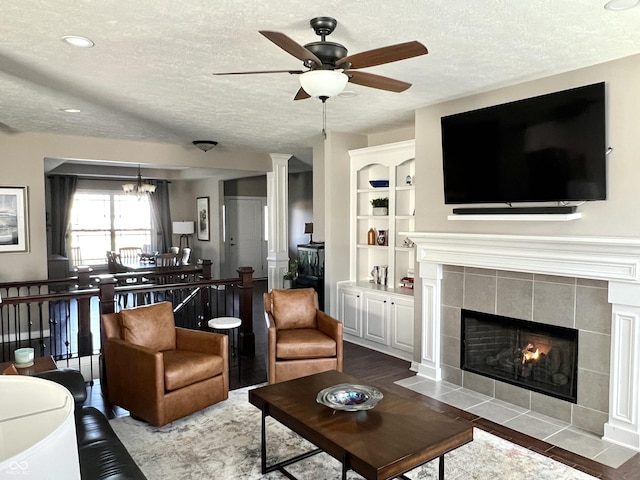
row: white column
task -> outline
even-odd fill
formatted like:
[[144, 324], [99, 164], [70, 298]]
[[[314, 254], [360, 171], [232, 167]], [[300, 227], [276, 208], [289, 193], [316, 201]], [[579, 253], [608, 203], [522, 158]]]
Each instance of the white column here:
[[288, 161], [293, 156], [285, 154], [271, 154], [272, 162], [272, 171], [267, 173], [267, 200], [268, 222], [268, 253], [267, 257], [268, 271], [268, 289], [283, 288], [283, 278], [288, 269], [289, 262], [288, 241]]
[[422, 280], [422, 344], [421, 361], [418, 367], [417, 374], [438, 382], [442, 379], [441, 368], [440, 330], [441, 314], [441, 296], [442, 264], [427, 262], [420, 262], [420, 276]]
[[608, 291], [609, 301], [612, 305], [612, 322], [610, 368], [609, 419], [604, 426], [604, 439], [640, 451], [640, 402], [639, 397], [640, 377], [640, 285], [636, 284], [610, 281]]

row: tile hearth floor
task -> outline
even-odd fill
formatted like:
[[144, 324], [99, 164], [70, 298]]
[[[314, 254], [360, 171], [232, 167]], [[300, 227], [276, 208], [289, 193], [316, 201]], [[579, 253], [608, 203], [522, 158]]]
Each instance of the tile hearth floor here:
[[605, 441], [595, 434], [581, 430], [559, 420], [502, 401], [444, 381], [436, 382], [416, 375], [395, 382], [396, 384], [491, 421], [559, 447], [613, 468], [617, 468], [636, 454], [637, 452]]

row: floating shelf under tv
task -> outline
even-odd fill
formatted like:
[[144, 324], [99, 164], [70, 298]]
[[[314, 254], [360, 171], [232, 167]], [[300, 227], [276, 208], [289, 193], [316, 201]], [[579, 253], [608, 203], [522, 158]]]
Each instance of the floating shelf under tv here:
[[582, 218], [582, 213], [576, 212], [577, 213], [563, 214], [473, 214], [475, 215], [457, 214], [449, 215], [447, 220], [460, 221], [525, 221], [532, 222], [537, 221], [560, 222], [572, 221]]

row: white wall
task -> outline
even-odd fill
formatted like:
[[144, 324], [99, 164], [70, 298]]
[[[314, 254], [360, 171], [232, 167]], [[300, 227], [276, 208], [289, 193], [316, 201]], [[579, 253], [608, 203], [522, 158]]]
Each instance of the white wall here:
[[341, 133], [329, 132], [324, 144], [325, 184], [324, 194], [325, 220], [324, 236], [325, 240], [325, 311], [336, 317], [337, 305], [333, 300], [336, 281], [349, 279], [349, 241], [350, 163], [348, 150], [367, 146], [367, 138], [362, 135], [352, 135]]
[[[218, 168], [264, 172], [269, 171], [271, 167], [270, 155], [247, 152], [203, 152], [190, 146], [148, 143], [85, 137], [30, 133], [6, 134], [0, 132], [0, 186], [27, 186], [28, 193], [29, 251], [21, 253], [0, 253], [0, 282], [46, 279], [47, 275], [47, 253], [45, 219], [45, 183], [44, 158], [105, 160], [136, 164], [141, 163], [154, 164], [160, 166], [182, 166], [208, 168], [214, 165]], [[219, 188], [216, 180], [210, 180], [212, 185], [201, 186], [198, 179], [198, 195], [209, 195], [212, 199], [212, 222], [219, 220]], [[211, 260], [216, 264], [215, 253], [219, 254], [219, 246], [212, 237], [212, 242], [201, 242], [202, 255], [212, 255]], [[192, 193], [195, 211], [196, 188]], [[212, 229], [212, 236], [220, 233]]]

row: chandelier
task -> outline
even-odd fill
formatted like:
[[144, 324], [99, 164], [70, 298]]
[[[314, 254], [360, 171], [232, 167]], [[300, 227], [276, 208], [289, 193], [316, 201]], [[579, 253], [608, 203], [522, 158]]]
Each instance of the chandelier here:
[[141, 175], [140, 165], [138, 165], [137, 176], [136, 183], [131, 183], [123, 184], [122, 187], [125, 193], [135, 194], [139, 197], [145, 194], [150, 194], [155, 192], [157, 186], [147, 183], [143, 183]]

